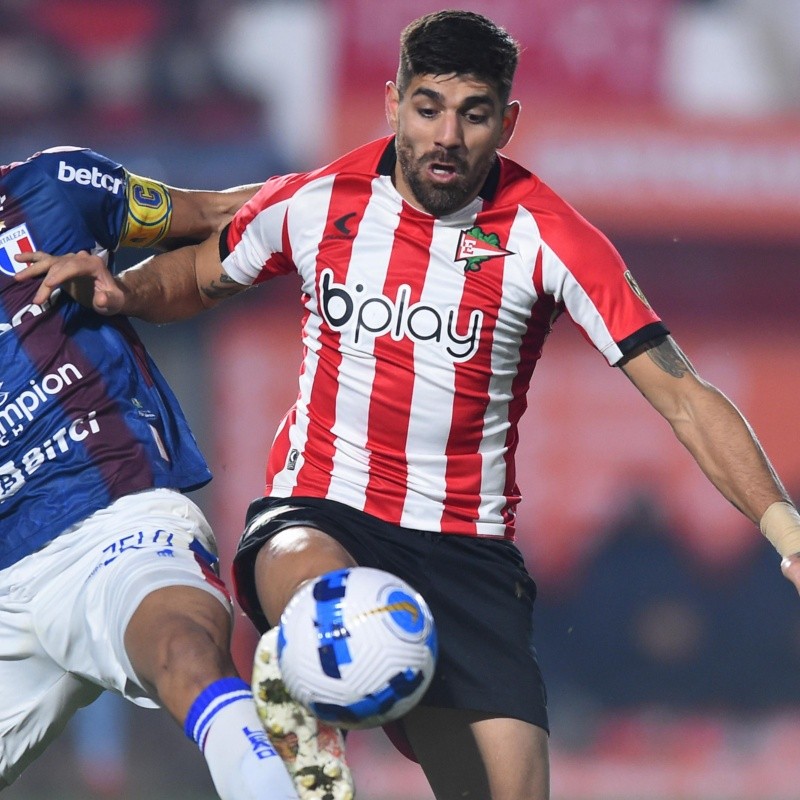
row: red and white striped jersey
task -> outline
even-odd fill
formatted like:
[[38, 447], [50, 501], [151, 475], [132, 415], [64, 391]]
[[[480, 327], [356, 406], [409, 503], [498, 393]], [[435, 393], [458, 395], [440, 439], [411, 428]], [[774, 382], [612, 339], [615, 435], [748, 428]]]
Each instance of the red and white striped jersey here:
[[500, 156], [480, 196], [459, 212], [438, 219], [407, 204], [393, 187], [394, 140], [390, 137], [366, 145], [318, 171], [272, 178], [236, 216], [222, 239], [223, 266], [232, 280], [252, 285], [295, 270], [301, 277], [304, 307], [303, 332], [304, 353], [297, 401], [282, 421], [267, 460], [266, 495], [307, 496], [335, 500], [401, 526], [449, 533], [513, 538], [515, 510], [520, 498], [514, 475], [518, 430], [532, 373], [554, 319], [564, 310], [612, 366], [639, 344], [666, 332], [609, 241], [530, 172]]

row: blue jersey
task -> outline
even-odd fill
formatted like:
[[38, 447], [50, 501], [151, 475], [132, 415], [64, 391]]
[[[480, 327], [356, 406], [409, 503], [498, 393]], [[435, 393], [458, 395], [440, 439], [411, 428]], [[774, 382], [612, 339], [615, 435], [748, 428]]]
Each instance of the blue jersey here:
[[57, 255], [86, 249], [111, 259], [119, 245], [152, 245], [167, 231], [171, 213], [170, 193], [163, 185], [139, 178], [90, 150], [60, 147], [0, 169], [0, 568], [6, 567], [50, 541], [71, 526], [124, 495], [149, 488], [164, 487], [185, 491], [205, 484], [211, 476], [178, 403], [125, 317], [104, 317], [76, 303], [62, 291], [41, 307], [31, 302], [39, 281], [15, 282], [13, 275], [25, 266], [12, 257], [25, 250], [43, 250]]

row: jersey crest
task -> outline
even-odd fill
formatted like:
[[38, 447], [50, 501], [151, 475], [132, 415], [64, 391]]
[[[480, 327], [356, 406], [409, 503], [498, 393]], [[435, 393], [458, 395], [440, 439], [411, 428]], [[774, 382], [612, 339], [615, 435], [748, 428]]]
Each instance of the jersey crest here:
[[513, 252], [501, 247], [499, 236], [494, 233], [485, 233], [478, 225], [466, 230], [461, 230], [454, 261], [465, 261], [464, 273], [480, 271], [482, 263], [490, 259], [512, 255]]
[[30, 234], [26, 225], [22, 224], [4, 232], [0, 231], [0, 271], [7, 275], [13, 276], [28, 265], [15, 261], [14, 255], [24, 252], [33, 252], [34, 248]]

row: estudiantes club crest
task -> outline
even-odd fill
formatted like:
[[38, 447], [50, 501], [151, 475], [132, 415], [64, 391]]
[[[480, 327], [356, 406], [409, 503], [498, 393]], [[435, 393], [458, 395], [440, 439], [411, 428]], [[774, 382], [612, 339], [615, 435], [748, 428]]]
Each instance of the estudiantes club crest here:
[[464, 272], [476, 272], [480, 270], [483, 262], [490, 259], [512, 255], [513, 252], [501, 247], [499, 237], [494, 233], [486, 233], [477, 225], [468, 230], [461, 230], [454, 261], [465, 261]]

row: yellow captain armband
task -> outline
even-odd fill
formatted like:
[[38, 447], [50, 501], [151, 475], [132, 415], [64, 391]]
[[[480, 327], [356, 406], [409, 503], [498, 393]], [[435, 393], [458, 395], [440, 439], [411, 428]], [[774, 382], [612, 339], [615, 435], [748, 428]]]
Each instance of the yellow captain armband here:
[[777, 501], [769, 506], [760, 520], [760, 529], [762, 533], [772, 544], [780, 555], [784, 558], [800, 553], [800, 514], [793, 505], [785, 501]]
[[150, 247], [156, 244], [166, 235], [170, 226], [173, 208], [170, 190], [162, 183], [128, 173], [126, 192], [128, 209], [119, 246]]

